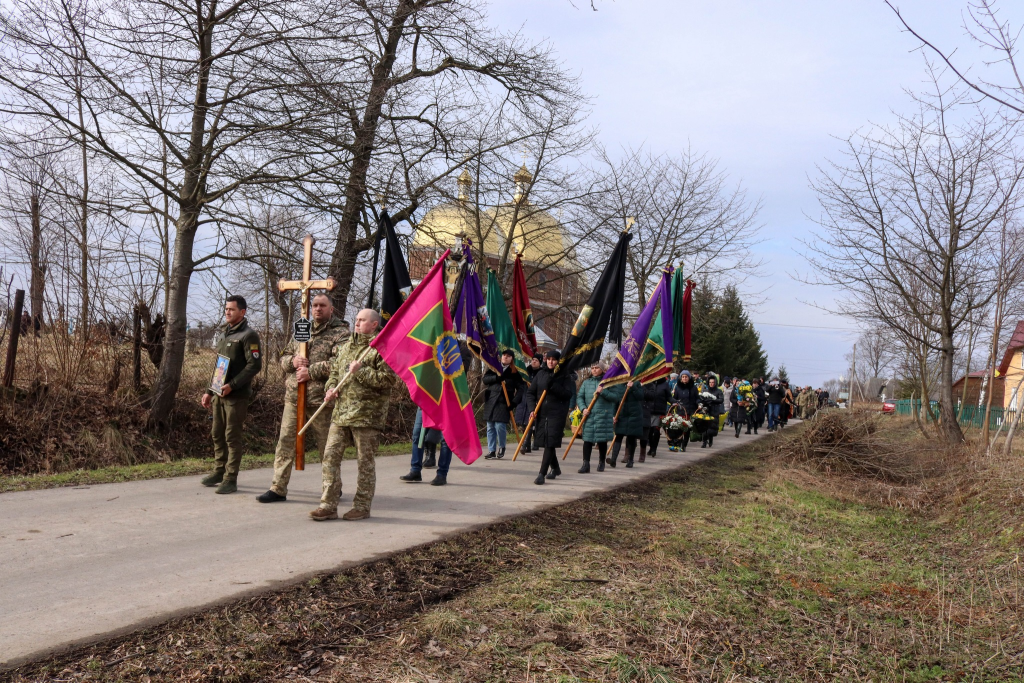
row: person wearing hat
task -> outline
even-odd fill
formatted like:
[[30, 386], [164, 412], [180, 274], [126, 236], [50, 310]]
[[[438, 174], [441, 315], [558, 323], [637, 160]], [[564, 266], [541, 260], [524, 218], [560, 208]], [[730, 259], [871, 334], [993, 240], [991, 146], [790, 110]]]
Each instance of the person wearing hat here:
[[[601, 380], [607, 369], [603, 363], [599, 361], [591, 365], [589, 377], [583, 381], [577, 393], [577, 404], [583, 408], [583, 414], [586, 419], [581, 434], [583, 441], [583, 464], [579, 470], [581, 474], [589, 473], [593, 449], [596, 444], [599, 453], [598, 472], [603, 472], [605, 468], [608, 442], [614, 438], [613, 419], [617, 406], [614, 400], [604, 393]], [[591, 402], [596, 394], [597, 399]]]
[[[672, 401], [680, 406], [683, 411], [684, 416], [688, 419], [696, 412], [698, 405], [698, 401], [699, 391], [695, 383], [689, 370], [682, 370], [679, 376], [679, 380], [672, 392]], [[681, 442], [680, 451], [685, 452], [685, 450], [690, 438], [690, 432], [688, 429], [683, 436]]]
[[717, 385], [717, 375], [709, 372], [707, 382], [707, 388], [701, 399], [704, 404], [709, 415], [714, 418], [709, 425], [703, 435], [702, 448], [713, 447], [713, 440], [719, 430], [720, 418], [724, 410], [723, 406], [724, 402], [723, 392]]
[[[517, 424], [525, 426], [529, 421], [529, 416], [533, 411], [535, 407], [534, 399], [527, 393], [515, 408], [515, 416]], [[543, 358], [539, 353], [533, 356], [527, 370], [526, 377], [521, 378], [528, 384], [530, 384], [543, 365]], [[521, 452], [526, 455], [532, 451], [534, 430], [531, 426], [531, 431], [523, 436], [523, 446]]]
[[[544, 354], [544, 364], [534, 376], [527, 393], [527, 400], [532, 401], [533, 408], [530, 414], [534, 421], [534, 445], [544, 451], [539, 474], [534, 483], [540, 485], [544, 484], [546, 479], [555, 479], [561, 472], [557, 455], [557, 450], [561, 445], [569, 410], [570, 401], [575, 393], [576, 387], [569, 373], [565, 372], [556, 374], [555, 370], [561, 357], [560, 352], [553, 350]], [[538, 405], [542, 395], [545, 399]]]

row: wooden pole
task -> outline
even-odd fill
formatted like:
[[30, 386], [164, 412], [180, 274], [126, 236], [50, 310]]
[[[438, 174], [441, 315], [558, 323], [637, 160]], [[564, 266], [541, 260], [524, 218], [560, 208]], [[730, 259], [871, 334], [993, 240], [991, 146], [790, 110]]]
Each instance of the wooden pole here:
[[523, 445], [523, 441], [529, 436], [530, 430], [534, 422], [537, 412], [541, 407], [546, 395], [546, 390], [544, 390], [541, 395], [527, 425], [524, 430], [522, 437], [520, 439], [513, 457], [513, 463], [517, 458]]
[[21, 289], [16, 290], [13, 315], [11, 319], [10, 332], [5, 365], [2, 380], [2, 386], [6, 388], [12, 387], [15, 373], [15, 364], [23, 310], [25, 291]]
[[[328, 405], [328, 402], [325, 400], [298, 432], [298, 436], [301, 436], [324, 408]], [[344, 386], [351, 377], [353, 373], [347, 371], [335, 388], [339, 390]], [[368, 346], [356, 359], [354, 362], [361, 362], [373, 347]]]
[[501, 384], [506, 404], [510, 414], [510, 417], [514, 435], [518, 438], [519, 435], [517, 425], [514, 416], [513, 411], [507, 391], [506, 385], [502, 382]]
[[589, 413], [596, 401], [599, 395], [596, 391], [586, 410], [588, 414], [584, 414], [571, 439], [563, 454], [562, 459], [564, 460], [576, 439], [582, 432], [584, 424], [589, 416]]

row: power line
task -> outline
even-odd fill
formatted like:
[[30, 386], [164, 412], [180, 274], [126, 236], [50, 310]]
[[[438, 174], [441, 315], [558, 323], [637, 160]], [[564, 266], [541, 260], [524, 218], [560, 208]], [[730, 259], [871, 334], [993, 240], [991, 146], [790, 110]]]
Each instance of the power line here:
[[846, 328], [823, 326], [813, 326], [789, 324], [771, 323], [752, 321], [752, 324], [759, 325], [788, 327], [810, 329], [839, 330], [849, 332], [860, 332], [860, 330], [853, 328]]

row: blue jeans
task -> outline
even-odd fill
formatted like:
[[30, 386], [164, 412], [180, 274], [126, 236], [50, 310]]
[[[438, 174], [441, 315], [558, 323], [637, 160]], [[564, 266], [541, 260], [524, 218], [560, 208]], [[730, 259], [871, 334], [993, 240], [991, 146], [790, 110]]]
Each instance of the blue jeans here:
[[777, 424], [780, 412], [781, 404], [771, 404], [770, 402], [767, 406], [768, 411], [767, 416], [768, 428], [773, 429]]
[[506, 445], [506, 437], [508, 425], [502, 422], [493, 422], [487, 421], [486, 426], [487, 448], [489, 452], [495, 452], [499, 449], [505, 449]]
[[[410, 473], [420, 473], [422, 469], [423, 456], [424, 450], [419, 444], [422, 428], [422, 411], [418, 409], [416, 415], [412, 435], [412, 455]], [[437, 459], [437, 475], [445, 477], [448, 473], [452, 457], [452, 452], [443, 439], [440, 444], [440, 453]]]

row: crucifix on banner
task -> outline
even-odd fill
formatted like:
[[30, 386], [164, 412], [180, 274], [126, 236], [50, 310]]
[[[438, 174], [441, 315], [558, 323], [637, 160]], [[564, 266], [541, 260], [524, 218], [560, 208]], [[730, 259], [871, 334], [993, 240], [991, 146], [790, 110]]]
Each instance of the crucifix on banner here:
[[[311, 280], [313, 246], [316, 240], [312, 235], [307, 235], [303, 240], [304, 254], [301, 280], [290, 280], [280, 279], [278, 283], [279, 292], [300, 291], [300, 319], [293, 324], [293, 338], [298, 344], [297, 357], [307, 358], [307, 343], [311, 339], [312, 323], [310, 319], [310, 290], [333, 290], [336, 282], [330, 277], [324, 280]], [[297, 424], [301, 426], [305, 422], [306, 382], [299, 382], [297, 388]], [[295, 471], [304, 470], [304, 435], [298, 430], [296, 437]]]

